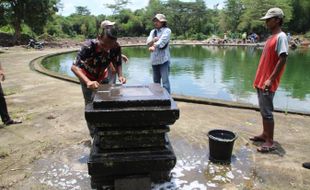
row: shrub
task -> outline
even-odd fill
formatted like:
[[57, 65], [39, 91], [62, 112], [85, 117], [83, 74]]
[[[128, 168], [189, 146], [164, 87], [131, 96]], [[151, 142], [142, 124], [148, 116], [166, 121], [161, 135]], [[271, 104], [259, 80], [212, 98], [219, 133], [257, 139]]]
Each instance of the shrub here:
[[305, 38], [306, 38], [310, 39], [310, 31], [309, 31], [305, 34]]
[[13, 34], [14, 33], [14, 29], [9, 25], [4, 26], [0, 27], [0, 32], [5, 33]]

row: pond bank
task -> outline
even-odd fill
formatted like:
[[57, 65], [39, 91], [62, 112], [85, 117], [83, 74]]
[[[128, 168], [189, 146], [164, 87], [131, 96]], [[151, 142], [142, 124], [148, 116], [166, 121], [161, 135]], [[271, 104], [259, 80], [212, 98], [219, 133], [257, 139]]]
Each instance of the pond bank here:
[[[6, 98], [9, 110], [13, 118], [21, 118], [24, 122], [20, 125], [0, 127], [0, 189], [90, 189], [85, 161], [89, 149], [87, 145], [89, 138], [83, 111], [84, 103], [79, 85], [42, 75], [31, 70], [29, 66], [30, 61], [38, 57], [53, 53], [58, 53], [64, 50], [59, 48], [46, 48], [42, 51], [28, 50], [18, 47], [12, 47], [0, 54], [0, 58], [6, 73], [6, 81], [2, 84], [5, 92], [10, 92]], [[302, 162], [310, 161], [309, 137], [310, 133], [310, 117], [289, 114], [275, 113], [276, 126], [275, 137], [279, 149], [271, 154], [261, 154], [256, 152], [256, 145], [247, 140], [251, 136], [257, 134], [261, 131], [261, 124], [259, 112], [252, 110], [239, 109], [181, 102], [177, 102], [181, 113], [180, 118], [171, 128], [170, 136], [178, 161], [174, 175], [173, 185], [182, 189], [198, 188], [203, 189], [303, 189], [310, 189], [310, 172], [301, 166]], [[235, 143], [233, 161], [230, 166], [222, 166], [214, 165], [208, 162], [208, 139], [206, 135], [209, 130], [218, 128], [230, 130], [238, 133], [238, 138]]]

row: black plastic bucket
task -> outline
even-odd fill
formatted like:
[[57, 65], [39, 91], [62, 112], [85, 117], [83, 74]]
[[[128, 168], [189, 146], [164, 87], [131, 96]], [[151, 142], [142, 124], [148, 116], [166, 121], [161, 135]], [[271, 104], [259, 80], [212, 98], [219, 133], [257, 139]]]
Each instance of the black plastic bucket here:
[[231, 159], [234, 142], [238, 136], [233, 132], [225, 130], [219, 130], [215, 129], [217, 130], [212, 130], [208, 132], [209, 142], [209, 160], [212, 162], [221, 163], [225, 163], [229, 164], [231, 161]]

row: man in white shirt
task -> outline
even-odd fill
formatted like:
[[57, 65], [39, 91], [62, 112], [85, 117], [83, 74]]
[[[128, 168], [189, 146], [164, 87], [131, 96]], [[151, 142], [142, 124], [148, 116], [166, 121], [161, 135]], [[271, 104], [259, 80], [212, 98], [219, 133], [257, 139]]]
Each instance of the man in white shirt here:
[[161, 81], [163, 86], [169, 93], [171, 92], [169, 79], [170, 65], [170, 58], [169, 43], [171, 34], [171, 30], [167, 27], [167, 21], [165, 15], [161, 14], [156, 14], [154, 18], [153, 17], [153, 21], [155, 28], [150, 33], [149, 37], [147, 39], [147, 45], [149, 46], [149, 50], [151, 53], [151, 60], [153, 71], [153, 82], [155, 83], [159, 83], [160, 85]]

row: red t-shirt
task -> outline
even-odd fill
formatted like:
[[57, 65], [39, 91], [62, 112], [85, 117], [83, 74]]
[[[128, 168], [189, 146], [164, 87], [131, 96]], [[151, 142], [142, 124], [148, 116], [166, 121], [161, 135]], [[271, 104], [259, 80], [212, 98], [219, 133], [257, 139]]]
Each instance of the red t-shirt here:
[[[271, 74], [272, 74], [279, 60], [279, 56], [283, 53], [288, 53], [288, 47], [287, 38], [284, 32], [280, 32], [280, 33], [272, 35], [266, 42], [264, 49], [261, 56], [253, 86], [256, 88], [264, 89], [263, 88], [265, 81], [269, 79]], [[272, 92], [276, 91], [279, 85], [280, 79], [285, 69], [285, 64], [284, 66], [277, 77], [273, 82], [269, 90]]]

